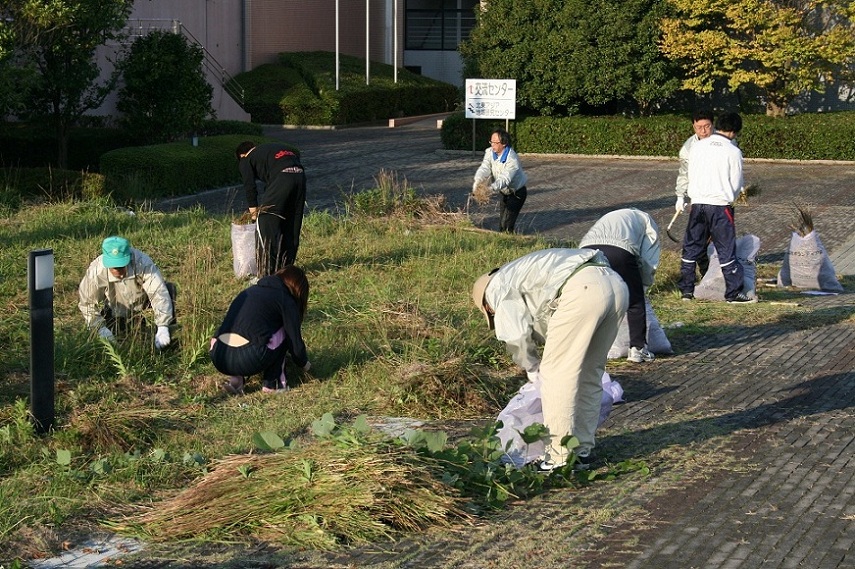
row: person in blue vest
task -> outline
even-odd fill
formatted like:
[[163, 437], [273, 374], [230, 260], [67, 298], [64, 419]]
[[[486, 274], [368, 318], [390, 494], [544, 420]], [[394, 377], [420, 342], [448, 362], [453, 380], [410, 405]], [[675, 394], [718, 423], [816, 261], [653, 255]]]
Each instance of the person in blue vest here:
[[503, 129], [496, 129], [491, 133], [490, 142], [490, 147], [485, 150], [483, 161], [474, 175], [473, 193], [480, 184], [490, 181], [490, 190], [501, 195], [499, 229], [503, 232], [513, 233], [517, 219], [527, 196], [527, 177], [521, 166], [518, 155], [512, 147], [510, 134]]

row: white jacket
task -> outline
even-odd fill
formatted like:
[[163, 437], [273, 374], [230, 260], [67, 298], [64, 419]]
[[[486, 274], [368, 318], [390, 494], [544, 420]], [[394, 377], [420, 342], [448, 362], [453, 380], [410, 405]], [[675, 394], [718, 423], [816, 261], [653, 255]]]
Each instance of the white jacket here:
[[660, 262], [661, 246], [659, 239], [658, 226], [649, 214], [634, 208], [626, 208], [607, 213], [598, 220], [588, 231], [579, 243], [580, 248], [593, 248], [597, 245], [608, 245], [620, 248], [632, 254], [638, 259], [641, 272], [642, 282], [645, 287], [652, 286], [655, 274]]
[[494, 153], [491, 148], [486, 149], [482, 162], [475, 174], [474, 180], [493, 180], [490, 186], [491, 190], [504, 194], [511, 194], [527, 184], [527, 177], [520, 164], [518, 154], [510, 147], [506, 147], [507, 155], [502, 162], [502, 156]]
[[164, 280], [158, 268], [149, 256], [135, 248], [131, 248], [131, 260], [125, 277], [120, 279], [113, 276], [103, 264], [102, 256], [97, 257], [89, 266], [79, 286], [79, 308], [89, 328], [95, 330], [105, 325], [105, 321], [101, 313], [105, 300], [111, 308], [115, 317], [128, 318], [133, 312], [143, 310], [150, 300], [157, 326], [167, 326], [173, 320], [173, 305]]
[[485, 290], [485, 299], [494, 312], [495, 331], [497, 339], [506, 343], [507, 348], [515, 363], [527, 371], [536, 371], [540, 362], [537, 346], [545, 341], [548, 322], [556, 307], [553, 302], [565, 282], [581, 264], [591, 260], [608, 267], [608, 261], [598, 250], [554, 248], [533, 252], [502, 266], [492, 277]]
[[688, 195], [692, 203], [722, 206], [732, 204], [743, 186], [743, 156], [738, 146], [725, 136], [717, 133], [693, 143], [689, 156], [688, 179]]
[[688, 168], [690, 151], [694, 143], [700, 140], [695, 133], [685, 141], [680, 150], [678, 155], [679, 159], [679, 166], [675, 189], [675, 193], [677, 197], [686, 197], [688, 192]]

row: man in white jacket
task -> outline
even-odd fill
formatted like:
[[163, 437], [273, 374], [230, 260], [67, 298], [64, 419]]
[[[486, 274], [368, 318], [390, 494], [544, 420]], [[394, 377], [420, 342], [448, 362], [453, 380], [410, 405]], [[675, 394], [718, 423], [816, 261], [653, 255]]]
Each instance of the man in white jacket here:
[[744, 280], [743, 268], [736, 257], [736, 236], [733, 203], [744, 187], [743, 176], [743, 158], [741, 150], [733, 141], [742, 128], [742, 119], [738, 113], [726, 113], [717, 118], [714, 134], [693, 144], [689, 157], [688, 194], [692, 204], [682, 246], [681, 261], [681, 278], [678, 285], [684, 300], [693, 300], [696, 277], [696, 264], [711, 238], [717, 252], [726, 287], [724, 297], [727, 302], [740, 304], [757, 302], [755, 298], [743, 294]]
[[[710, 110], [696, 110], [692, 116], [692, 125], [694, 133], [683, 144], [678, 154], [679, 160], [678, 174], [676, 179], [675, 190], [676, 197], [675, 210], [679, 212], [685, 211], [688, 204], [688, 178], [689, 158], [692, 146], [698, 141], [709, 137], [714, 131], [713, 127], [714, 115]], [[697, 260], [697, 265], [702, 278], [709, 267], [709, 257], [705, 248]]]
[[[575, 452], [578, 465], [585, 467], [590, 464], [602, 395], [602, 378], [608, 354], [628, 305], [628, 289], [618, 274], [611, 269], [602, 253], [588, 249], [563, 249], [555, 248], [533, 252], [479, 277], [474, 284], [472, 292], [474, 302], [484, 315], [499, 340], [504, 342], [515, 363], [525, 369], [531, 380], [540, 374], [542, 387], [541, 395], [544, 423], [550, 434], [546, 444], [546, 454], [540, 468], [548, 470], [567, 464], [568, 450], [561, 442], [567, 435], [575, 435], [580, 442]], [[544, 343], [542, 358], [538, 356], [537, 346]]]
[[166, 347], [171, 341], [169, 326], [174, 320], [174, 286], [164, 280], [158, 268], [148, 255], [132, 247], [126, 238], [111, 235], [102, 242], [102, 254], [90, 264], [79, 286], [79, 308], [89, 329], [97, 332], [100, 337], [113, 341], [115, 333], [124, 331], [134, 314], [150, 306], [153, 310], [156, 328], [154, 343], [157, 350]]
[[634, 208], [627, 208], [610, 212], [601, 217], [588, 231], [579, 243], [580, 247], [600, 250], [607, 258], [611, 267], [622, 277], [628, 288], [629, 298], [627, 316], [630, 344], [627, 360], [631, 362], [638, 363], [653, 361], [656, 356], [647, 349], [647, 325], [645, 299], [645, 290], [653, 284], [655, 273], [659, 265], [661, 250], [657, 225], [650, 214]]

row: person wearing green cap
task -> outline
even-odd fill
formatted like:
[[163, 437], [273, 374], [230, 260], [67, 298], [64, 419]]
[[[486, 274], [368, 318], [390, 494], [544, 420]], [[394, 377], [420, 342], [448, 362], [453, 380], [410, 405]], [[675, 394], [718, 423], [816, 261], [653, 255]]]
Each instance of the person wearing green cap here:
[[156, 349], [162, 349], [171, 343], [169, 325], [174, 322], [174, 308], [175, 286], [165, 281], [158, 267], [148, 255], [132, 247], [127, 239], [119, 236], [109, 236], [102, 243], [102, 254], [91, 262], [79, 286], [79, 308], [89, 329], [97, 332], [100, 337], [113, 342], [114, 334], [127, 329], [129, 319], [139, 312], [149, 307], [153, 310], [156, 329], [154, 342]]

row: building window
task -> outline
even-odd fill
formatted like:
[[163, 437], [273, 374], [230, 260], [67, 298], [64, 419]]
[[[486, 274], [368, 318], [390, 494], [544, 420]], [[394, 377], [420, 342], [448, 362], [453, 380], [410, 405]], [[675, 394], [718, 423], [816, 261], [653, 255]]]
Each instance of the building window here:
[[460, 43], [466, 40], [475, 24], [475, 6], [479, 5], [479, 0], [405, 0], [405, 50], [429, 50], [456, 51]]

